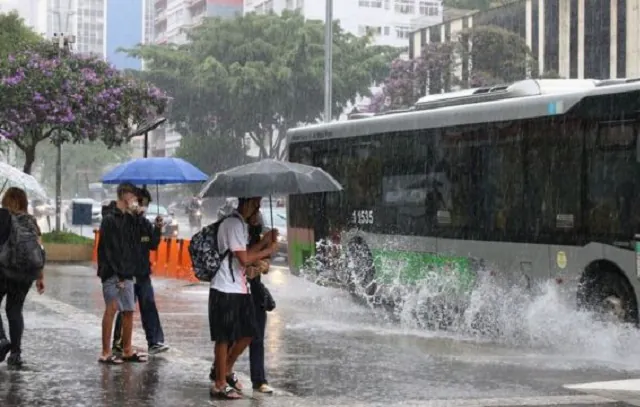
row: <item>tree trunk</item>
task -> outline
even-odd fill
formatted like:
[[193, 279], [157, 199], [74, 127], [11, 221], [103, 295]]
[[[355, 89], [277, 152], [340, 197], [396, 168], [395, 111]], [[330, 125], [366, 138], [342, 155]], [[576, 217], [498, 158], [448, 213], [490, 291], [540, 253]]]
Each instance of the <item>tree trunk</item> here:
[[27, 174], [31, 174], [33, 163], [34, 165], [36, 154], [36, 149], [35, 145], [31, 146], [26, 146], [26, 148], [22, 149], [25, 155], [25, 160], [23, 168], [23, 172]]

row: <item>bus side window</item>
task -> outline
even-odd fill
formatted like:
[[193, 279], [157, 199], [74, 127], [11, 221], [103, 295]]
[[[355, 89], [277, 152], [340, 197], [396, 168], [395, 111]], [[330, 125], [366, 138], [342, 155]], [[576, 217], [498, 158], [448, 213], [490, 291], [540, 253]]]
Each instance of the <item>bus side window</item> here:
[[574, 239], [580, 229], [581, 194], [583, 135], [580, 122], [576, 120], [546, 118], [531, 121], [527, 124], [525, 157], [527, 165], [525, 169], [526, 183], [525, 192], [525, 203], [526, 223], [528, 234], [535, 241], [542, 243], [556, 239], [570, 241]]
[[626, 122], [610, 122], [606, 123], [594, 123], [590, 126], [589, 137], [592, 141], [588, 154], [588, 203], [586, 213], [590, 233], [595, 241], [609, 242], [617, 238], [629, 237], [634, 233], [638, 222], [638, 215], [636, 209], [639, 204], [637, 194], [638, 164], [636, 158], [636, 133], [635, 124]]

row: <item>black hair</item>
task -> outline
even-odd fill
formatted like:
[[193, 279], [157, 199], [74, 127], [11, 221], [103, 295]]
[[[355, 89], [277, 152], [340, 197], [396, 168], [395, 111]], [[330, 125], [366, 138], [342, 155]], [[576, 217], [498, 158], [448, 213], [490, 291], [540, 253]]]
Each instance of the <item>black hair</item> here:
[[138, 188], [137, 194], [138, 200], [141, 202], [146, 199], [148, 202], [152, 202], [152, 200], [150, 192], [145, 188], [140, 188], [139, 190]]
[[122, 198], [124, 194], [129, 193], [131, 193], [137, 195], [137, 189], [133, 184], [126, 182], [125, 183], [121, 183], [117, 188], [117, 195], [118, 199]]
[[245, 205], [250, 201], [255, 200], [259, 200], [262, 198], [260, 197], [242, 197], [238, 198], [238, 208], [242, 208]]

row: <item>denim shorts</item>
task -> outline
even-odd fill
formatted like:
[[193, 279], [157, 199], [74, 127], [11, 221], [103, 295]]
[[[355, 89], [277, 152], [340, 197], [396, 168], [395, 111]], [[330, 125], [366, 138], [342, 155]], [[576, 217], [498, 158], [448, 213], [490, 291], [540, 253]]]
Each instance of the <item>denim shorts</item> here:
[[115, 276], [109, 278], [102, 283], [104, 301], [107, 305], [111, 303], [115, 300], [118, 302], [118, 310], [122, 312], [133, 312], [135, 309], [135, 301], [134, 284], [133, 280], [124, 280], [123, 282], [124, 286], [120, 288], [118, 286], [119, 279]]

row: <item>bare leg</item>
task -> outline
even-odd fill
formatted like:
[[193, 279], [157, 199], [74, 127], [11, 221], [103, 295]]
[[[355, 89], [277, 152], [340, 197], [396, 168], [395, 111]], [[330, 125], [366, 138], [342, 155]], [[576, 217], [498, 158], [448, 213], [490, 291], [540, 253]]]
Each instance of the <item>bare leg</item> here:
[[123, 352], [123, 356], [127, 357], [133, 354], [132, 338], [133, 330], [133, 311], [127, 311], [122, 313], [122, 334]]
[[102, 324], [102, 357], [104, 358], [108, 357], [111, 353], [111, 338], [114, 319], [118, 308], [117, 300], [113, 300], [110, 304], [107, 304], [105, 311], [103, 315]]
[[239, 357], [251, 343], [252, 339], [251, 337], [247, 337], [239, 339], [235, 342], [233, 346], [229, 351], [227, 358], [226, 366], [227, 370], [226, 371], [227, 375], [233, 372], [233, 368], [236, 362]]
[[228, 356], [229, 350], [228, 343], [220, 343], [216, 342], [214, 348], [214, 362], [216, 374], [215, 380], [215, 384], [216, 388], [221, 389], [226, 385], [227, 365]]

